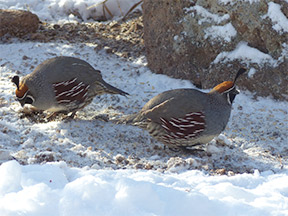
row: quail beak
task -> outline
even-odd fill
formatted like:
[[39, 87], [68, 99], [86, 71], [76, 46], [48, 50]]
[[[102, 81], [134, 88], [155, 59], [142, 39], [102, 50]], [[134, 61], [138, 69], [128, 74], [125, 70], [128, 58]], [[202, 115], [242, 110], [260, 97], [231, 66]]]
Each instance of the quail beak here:
[[25, 104], [25, 99], [20, 99], [17, 97], [16, 96], [16, 100], [20, 103], [23, 108]]
[[22, 107], [24, 107], [25, 103], [25, 100], [18, 100]]
[[236, 95], [240, 93], [240, 90], [236, 89], [235, 90], [234, 92]]

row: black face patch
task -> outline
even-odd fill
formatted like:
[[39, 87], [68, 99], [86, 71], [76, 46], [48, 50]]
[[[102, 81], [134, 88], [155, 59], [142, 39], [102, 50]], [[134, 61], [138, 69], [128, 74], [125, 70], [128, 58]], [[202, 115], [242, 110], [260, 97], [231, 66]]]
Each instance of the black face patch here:
[[20, 103], [22, 107], [26, 104], [33, 104], [34, 100], [34, 97], [28, 93], [27, 93], [21, 98], [17, 98], [17, 99]]
[[25, 100], [25, 104], [33, 104], [34, 101], [33, 97], [32, 97], [29, 95], [27, 95]]
[[237, 94], [239, 94], [239, 92], [236, 88], [235, 85], [227, 94], [227, 99], [229, 104], [232, 104]]

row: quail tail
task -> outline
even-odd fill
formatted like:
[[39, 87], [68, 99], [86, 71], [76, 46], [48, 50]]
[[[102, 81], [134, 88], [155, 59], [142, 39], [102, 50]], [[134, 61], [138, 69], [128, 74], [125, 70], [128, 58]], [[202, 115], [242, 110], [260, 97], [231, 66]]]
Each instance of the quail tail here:
[[122, 117], [115, 120], [116, 123], [119, 124], [125, 124], [132, 125], [135, 120], [138, 116], [138, 113], [134, 113], [136, 114], [131, 114], [124, 116], [122, 116]]
[[147, 125], [148, 125], [150, 121], [148, 120], [142, 115], [138, 113], [134, 114], [132, 114], [128, 115], [116, 120], [115, 122], [118, 124], [123, 124], [136, 126], [145, 129], [147, 129]]
[[113, 94], [119, 94], [123, 96], [129, 95], [128, 93], [121, 90], [107, 83], [106, 83], [103, 79], [101, 83], [97, 83], [98, 85], [97, 91], [96, 89], [97, 94], [106, 94], [104, 93]]

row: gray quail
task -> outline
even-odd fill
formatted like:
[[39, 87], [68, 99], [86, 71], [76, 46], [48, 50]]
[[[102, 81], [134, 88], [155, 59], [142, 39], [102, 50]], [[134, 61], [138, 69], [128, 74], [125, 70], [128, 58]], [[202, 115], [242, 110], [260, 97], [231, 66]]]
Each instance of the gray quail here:
[[19, 83], [19, 76], [13, 76], [12, 81], [17, 85], [16, 93], [16, 97], [23, 107], [26, 104], [30, 104], [37, 109], [45, 111], [46, 110], [55, 113], [61, 112], [68, 113], [72, 113], [72, 117], [79, 110], [91, 103], [94, 97], [105, 93], [112, 94], [128, 95], [128, 93], [116, 88], [105, 82], [102, 78], [101, 72], [99, 70], [95, 70], [90, 64], [78, 58], [61, 56], [49, 59], [37, 66], [33, 72], [23, 77]]
[[216, 86], [208, 93], [204, 93], [195, 89], [178, 89], [166, 91], [156, 96], [146, 103], [139, 113], [126, 117], [122, 123], [135, 125], [147, 130], [150, 134], [153, 137], [171, 149], [192, 148], [197, 145], [205, 144], [209, 142], [215, 137], [219, 135], [225, 128], [230, 116], [232, 103], [239, 92], [235, 86], [235, 82], [239, 76], [247, 70], [242, 68], [238, 72], [233, 82], [231, 81], [226, 81]]

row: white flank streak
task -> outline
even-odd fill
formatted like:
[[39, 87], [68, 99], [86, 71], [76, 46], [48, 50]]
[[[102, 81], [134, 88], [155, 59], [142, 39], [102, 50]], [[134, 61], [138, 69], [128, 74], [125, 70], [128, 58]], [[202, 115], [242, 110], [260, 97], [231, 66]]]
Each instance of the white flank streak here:
[[193, 138], [197, 135], [194, 133], [192, 134], [190, 134], [186, 137], [189, 138]]
[[83, 91], [84, 91], [84, 89], [80, 89], [82, 90], [78, 91], [71, 96], [73, 97], [79, 94]]
[[[74, 86], [72, 89], [70, 89], [70, 91], [76, 91], [83, 86], [82, 85], [80, 85], [81, 83], [79, 83], [78, 85]], [[84, 86], [84, 85], [83, 85]]]
[[70, 103], [72, 101], [70, 100], [62, 100], [58, 101], [58, 103]]
[[65, 91], [57, 95], [56, 98], [63, 96], [61, 95], [69, 94], [70, 90], [69, 91]]
[[[76, 81], [78, 79], [76, 78], [72, 79], [74, 80], [69, 81], [68, 80], [66, 85], [68, 85]], [[64, 85], [65, 85], [65, 84], [64, 83]]]
[[82, 87], [84, 86], [78, 85], [77, 86], [76, 85], [74, 90], [73, 88], [73, 91], [77, 91]]
[[182, 136], [184, 135], [184, 133], [178, 132], [176, 132], [177, 135]]
[[69, 93], [65, 95], [68, 96], [69, 96], [73, 94], [75, 92], [72, 91], [71, 93], [69, 90]]
[[166, 137], [165, 135], [166, 139], [170, 139], [174, 138], [170, 135], [166, 135]]
[[52, 85], [55, 87], [56, 87], [60, 85], [63, 85], [64, 83], [65, 82], [62, 82], [58, 83]]
[[194, 121], [190, 121], [191, 124], [200, 125], [205, 125], [205, 123], [203, 122]]
[[189, 120], [187, 119], [179, 118], [179, 123], [184, 122], [189, 122]]
[[184, 128], [190, 128], [191, 126], [191, 128], [196, 126], [194, 125], [196, 124], [191, 124], [187, 125], [180, 125], [177, 127]]
[[205, 130], [203, 129], [198, 129], [200, 130], [195, 130], [194, 133], [196, 134], [201, 132]]
[[175, 127], [179, 127], [180, 126], [171, 121], [168, 122]]
[[86, 97], [88, 93], [87, 91], [83, 96], [83, 98], [87, 98]]
[[[196, 118], [192, 116], [185, 118], [188, 120], [194, 120]], [[204, 119], [205, 116], [203, 115], [199, 115], [199, 117]]]
[[172, 133], [170, 134], [171, 138], [175, 138], [174, 139], [179, 137], [174, 133]]
[[72, 79], [74, 80], [69, 81], [65, 81], [54, 84], [52, 85], [55, 87], [59, 86], [60, 85], [65, 85], [65, 86], [70, 84], [76, 81], [78, 79], [76, 78]]
[[193, 113], [189, 113], [185, 115], [185, 116], [189, 117], [188, 116], [196, 115], [200, 116], [198, 115], [202, 115], [202, 113], [192, 112]]
[[180, 123], [179, 119], [180, 121], [180, 119], [171, 118], [172, 121]]
[[162, 127], [167, 130], [170, 130], [166, 125], [162, 124]]

